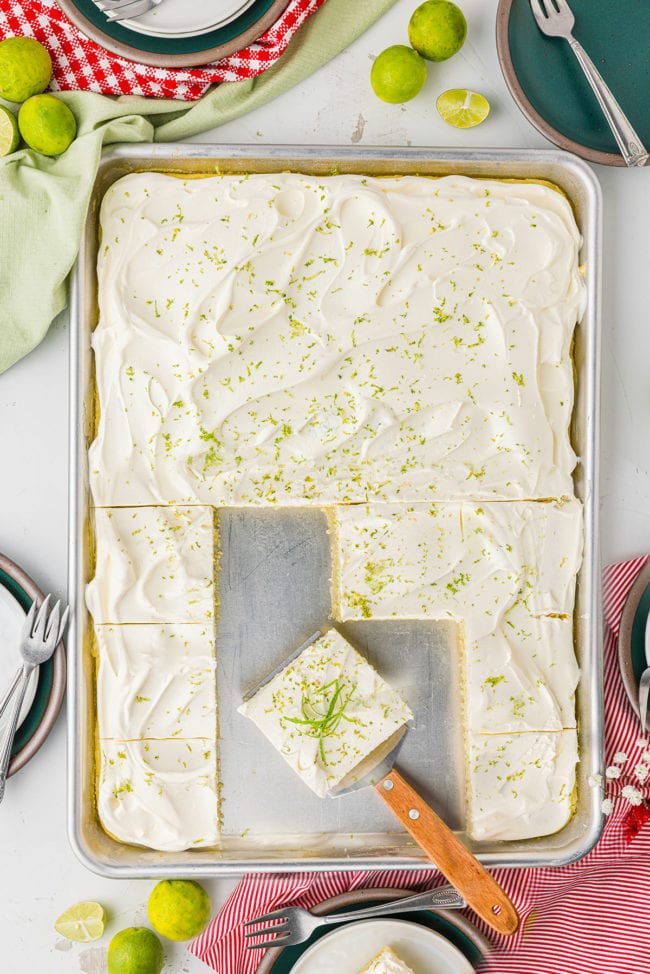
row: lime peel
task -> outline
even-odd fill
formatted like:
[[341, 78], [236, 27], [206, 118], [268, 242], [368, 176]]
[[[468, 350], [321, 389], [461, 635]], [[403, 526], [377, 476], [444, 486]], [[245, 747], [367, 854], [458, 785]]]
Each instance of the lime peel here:
[[49, 83], [52, 75], [52, 62], [48, 51], [40, 42], [28, 37], [8, 37], [0, 42], [0, 97], [12, 102], [21, 102], [32, 96], [45, 90]]
[[20, 135], [16, 118], [11, 111], [0, 105], [0, 157], [7, 156], [16, 150], [20, 142]]
[[101, 904], [91, 901], [84, 901], [74, 905], [64, 912], [57, 920], [54, 925], [55, 930], [68, 940], [84, 943], [95, 941], [101, 937], [105, 928], [105, 912]]
[[426, 79], [426, 65], [424, 60], [415, 50], [405, 45], [392, 45], [378, 55], [372, 65], [370, 77], [372, 87], [376, 95], [385, 102], [397, 104], [411, 100], [421, 91]]
[[192, 880], [163, 880], [156, 885], [149, 896], [148, 905], [148, 917], [155, 930], [169, 940], [178, 941], [188, 940], [200, 934], [209, 921], [212, 913], [211, 903], [207, 893], [200, 884]]
[[436, 103], [438, 111], [445, 122], [454, 127], [463, 129], [473, 127], [483, 122], [490, 112], [490, 105], [487, 99], [479, 93], [463, 89], [451, 89], [442, 93], [438, 98]]
[[162, 944], [153, 932], [147, 928], [141, 927], [130, 927], [119, 932], [114, 936], [109, 945], [107, 955], [107, 964], [108, 974], [160, 974], [164, 965], [165, 959]]

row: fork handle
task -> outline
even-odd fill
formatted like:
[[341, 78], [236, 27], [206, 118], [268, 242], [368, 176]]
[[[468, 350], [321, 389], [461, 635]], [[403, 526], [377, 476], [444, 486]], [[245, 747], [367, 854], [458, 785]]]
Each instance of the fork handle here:
[[0, 718], [2, 717], [18, 685], [22, 672], [22, 666], [20, 666], [15, 673], [12, 683], [7, 689], [0, 703]]
[[643, 144], [641, 139], [627, 118], [619, 104], [585, 50], [573, 36], [569, 36], [567, 39], [594, 93], [618, 144], [626, 165], [641, 167], [646, 165], [649, 155]]
[[18, 688], [15, 693], [9, 715], [9, 719], [5, 734], [0, 745], [0, 803], [3, 799], [11, 758], [12, 748], [18, 724], [19, 717], [31, 672], [34, 667], [24, 664], [21, 671]]
[[465, 907], [467, 902], [460, 896], [452, 886], [448, 885], [411, 896], [366, 908], [347, 912], [343, 914], [336, 914], [324, 916], [319, 919], [322, 925], [332, 925], [338, 923], [389, 915], [420, 910], [454, 908], [459, 909]]

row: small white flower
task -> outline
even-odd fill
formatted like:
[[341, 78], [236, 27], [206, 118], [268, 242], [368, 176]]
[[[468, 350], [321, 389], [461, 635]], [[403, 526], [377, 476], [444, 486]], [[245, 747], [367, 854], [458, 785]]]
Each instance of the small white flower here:
[[640, 764], [636, 767], [635, 772], [637, 778], [640, 782], [644, 782], [650, 773], [650, 767], [645, 764]]
[[613, 800], [606, 798], [601, 801], [601, 810], [605, 815], [609, 815], [613, 810]]
[[641, 756], [641, 760], [645, 763], [650, 763], [650, 750], [644, 752]]
[[641, 804], [642, 800], [642, 794], [637, 789], [630, 785], [626, 785], [622, 790], [622, 796], [628, 800], [632, 805], [637, 806]]
[[588, 781], [589, 785], [592, 786], [597, 785], [601, 785], [603, 781], [603, 777], [601, 773], [596, 773], [589, 776]]
[[627, 756], [625, 752], [618, 751], [614, 756], [613, 760], [615, 764], [624, 764], [627, 760]]
[[621, 771], [620, 767], [614, 766], [609, 766], [606, 770], [605, 774], [608, 779], [618, 779], [621, 775]]
[[647, 748], [649, 741], [645, 738], [641, 738], [637, 740], [636, 744], [637, 748]]

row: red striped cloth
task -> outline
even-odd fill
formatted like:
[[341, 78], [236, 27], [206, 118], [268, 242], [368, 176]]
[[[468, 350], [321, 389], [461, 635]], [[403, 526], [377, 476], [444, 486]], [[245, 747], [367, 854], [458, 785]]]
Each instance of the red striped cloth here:
[[[600, 843], [579, 862], [562, 868], [496, 869], [494, 875], [512, 897], [523, 920], [519, 931], [511, 939], [492, 934], [470, 912], [469, 916], [492, 941], [495, 947], [480, 970], [486, 974], [641, 974], [650, 971], [650, 827], [645, 827], [650, 814], [649, 742], [641, 740], [639, 722], [627, 700], [618, 669], [617, 634], [623, 605], [631, 584], [650, 556], [646, 556], [605, 569], [603, 594], [605, 623], [604, 661], [606, 766], [614, 769], [606, 780], [606, 793], [612, 806]], [[190, 945], [190, 950], [219, 974], [253, 974], [259, 959], [258, 953], [245, 951], [242, 922], [279, 906], [294, 904], [309, 908], [328, 897], [349, 890], [368, 887], [433, 887], [445, 882], [439, 873], [426, 869], [410, 874], [395, 871], [317, 874], [307, 873], [285, 876], [250, 876], [243, 879], [224, 907], [201, 936]]]
[[0, 39], [10, 36], [31, 36], [45, 45], [52, 57], [54, 73], [51, 88], [55, 90], [87, 90], [110, 95], [126, 94], [179, 99], [189, 101], [198, 99], [214, 83], [247, 79], [261, 74], [285, 51], [293, 35], [326, 0], [291, 0], [277, 22], [253, 44], [230, 56], [205, 67], [190, 69], [166, 69], [143, 65], [112, 54], [88, 39], [75, 27], [53, 0], [0, 0]]

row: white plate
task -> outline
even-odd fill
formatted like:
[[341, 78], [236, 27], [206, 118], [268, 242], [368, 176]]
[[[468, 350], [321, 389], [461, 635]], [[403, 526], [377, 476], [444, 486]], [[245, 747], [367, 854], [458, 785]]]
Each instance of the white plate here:
[[412, 968], [415, 974], [474, 974], [474, 969], [466, 957], [452, 944], [438, 933], [418, 923], [391, 919], [378, 919], [354, 922], [338, 928], [318, 941], [302, 955], [292, 969], [291, 974], [358, 974], [385, 946], [390, 946], [403, 961]]
[[[0, 583], [0, 699], [4, 694], [5, 690], [12, 682], [15, 674], [21, 664], [19, 649], [19, 641], [25, 619], [25, 612], [13, 595]], [[23, 721], [29, 711], [35, 695], [38, 676], [38, 671], [34, 670], [30, 677], [20, 716], [19, 723]], [[0, 734], [4, 731], [8, 717], [8, 707], [0, 721]]]
[[194, 0], [190, 3], [186, 0], [163, 0], [160, 4], [136, 19], [122, 21], [120, 25], [142, 34], [161, 37], [190, 37], [205, 34], [224, 26], [237, 18], [253, 4], [254, 0]]

